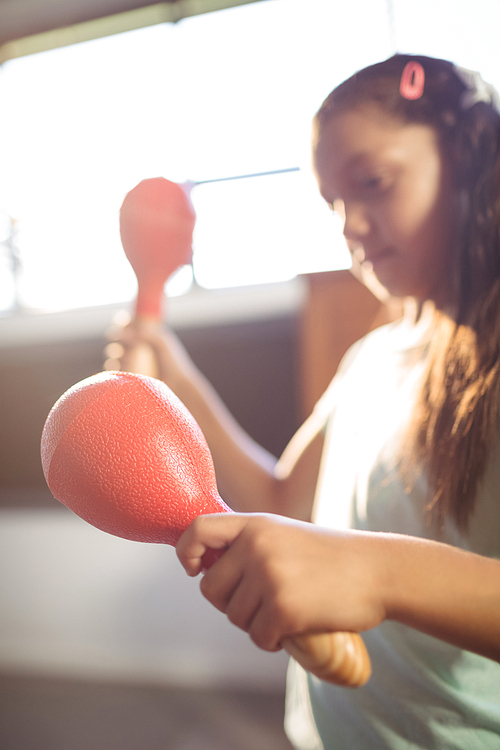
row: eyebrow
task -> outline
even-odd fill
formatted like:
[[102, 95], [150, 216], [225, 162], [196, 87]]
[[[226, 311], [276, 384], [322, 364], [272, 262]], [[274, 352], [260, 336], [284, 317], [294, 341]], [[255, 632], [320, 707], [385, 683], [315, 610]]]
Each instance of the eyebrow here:
[[359, 166], [365, 166], [367, 161], [381, 161], [380, 155], [376, 156], [371, 152], [364, 151], [357, 154], [354, 154], [344, 166], [344, 168], [351, 168]]

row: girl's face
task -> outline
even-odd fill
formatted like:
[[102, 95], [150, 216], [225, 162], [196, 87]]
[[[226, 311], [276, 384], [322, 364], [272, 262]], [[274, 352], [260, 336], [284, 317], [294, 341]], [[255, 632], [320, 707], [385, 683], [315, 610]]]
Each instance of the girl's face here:
[[345, 217], [344, 232], [351, 252], [362, 253], [363, 262], [371, 265], [377, 278], [390, 294], [397, 297], [411, 296], [421, 301], [432, 299], [440, 306], [448, 304], [449, 274], [452, 227], [451, 214], [452, 194], [448, 172], [437, 141], [437, 135], [430, 126], [419, 124], [405, 124], [385, 114], [375, 105], [365, 105], [334, 116], [313, 137], [313, 163], [321, 195]]

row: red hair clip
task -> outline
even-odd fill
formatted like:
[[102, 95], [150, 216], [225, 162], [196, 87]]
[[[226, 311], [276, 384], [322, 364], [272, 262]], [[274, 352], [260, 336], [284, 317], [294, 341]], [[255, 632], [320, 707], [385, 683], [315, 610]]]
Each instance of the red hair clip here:
[[402, 72], [399, 91], [404, 98], [410, 100], [415, 100], [421, 97], [424, 91], [425, 75], [424, 69], [420, 63], [416, 61], [410, 61], [405, 66]]

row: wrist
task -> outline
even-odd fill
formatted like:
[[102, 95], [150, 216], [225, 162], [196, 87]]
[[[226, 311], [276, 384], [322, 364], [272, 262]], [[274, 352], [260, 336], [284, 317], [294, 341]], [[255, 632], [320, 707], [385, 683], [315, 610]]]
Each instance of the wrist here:
[[378, 534], [379, 548], [379, 577], [382, 605], [385, 615], [384, 619], [393, 620], [398, 620], [401, 612], [406, 607], [406, 596], [411, 582], [407, 580], [404, 562], [404, 545], [398, 534]]
[[381, 620], [401, 620], [403, 614], [411, 605], [409, 598], [413, 589], [413, 583], [408, 563], [409, 550], [407, 545], [411, 543], [412, 538], [396, 534], [373, 532], [368, 532], [370, 536], [370, 552], [368, 563], [372, 572], [374, 592], [382, 614]]

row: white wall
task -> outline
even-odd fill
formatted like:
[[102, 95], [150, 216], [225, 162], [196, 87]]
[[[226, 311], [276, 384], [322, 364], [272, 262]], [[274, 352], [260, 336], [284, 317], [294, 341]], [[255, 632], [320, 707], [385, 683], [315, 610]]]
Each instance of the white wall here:
[[168, 684], [199, 685], [233, 685], [272, 688], [283, 685], [287, 659], [285, 653], [271, 654], [258, 650], [245, 634], [234, 627], [201, 596], [197, 581], [186, 577], [172, 547], [137, 543], [110, 536], [88, 525], [65, 508], [54, 510], [1, 510], [0, 515], [0, 669], [103, 679], [145, 680]]

